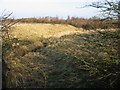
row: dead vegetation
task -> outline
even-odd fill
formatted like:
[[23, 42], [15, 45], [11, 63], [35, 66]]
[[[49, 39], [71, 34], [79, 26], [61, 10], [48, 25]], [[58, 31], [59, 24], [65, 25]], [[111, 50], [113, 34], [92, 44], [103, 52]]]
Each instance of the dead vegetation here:
[[[3, 57], [7, 63], [8, 66], [10, 70], [7, 73], [7, 80], [8, 82], [6, 83], [7, 87], [12, 88], [16, 87], [17, 88], [51, 88], [84, 88], [89, 87], [87, 88], [94, 87], [119, 87], [120, 75], [119, 68], [120, 64], [118, 56], [117, 49], [119, 34], [116, 30], [107, 30], [109, 31], [102, 30], [104, 31], [100, 30], [92, 31], [94, 30], [86, 31], [78, 31], [81, 29], [78, 29], [72, 26], [56, 25], [49, 25], [48, 23], [48, 27], [44, 27], [44, 24], [36, 25], [28, 24], [29, 27], [27, 28], [27, 24], [23, 25], [19, 24], [21, 25], [15, 28], [18, 28], [14, 30], [10, 33], [14, 37], [11, 41], [12, 45], [10, 42], [6, 42], [6, 44], [3, 48], [5, 52], [4, 53]], [[74, 32], [72, 33], [63, 33], [60, 37], [58, 36], [60, 32], [64, 32], [65, 30], [68, 31]], [[38, 32], [35, 35], [34, 32]], [[48, 35], [49, 33], [49, 37], [45, 37]], [[27, 36], [31, 38], [26, 38]], [[35, 29], [33, 29], [33, 25]], [[46, 23], [45, 26], [47, 26]], [[29, 29], [29, 34], [28, 32]], [[54, 37], [57, 36], [59, 37]]]

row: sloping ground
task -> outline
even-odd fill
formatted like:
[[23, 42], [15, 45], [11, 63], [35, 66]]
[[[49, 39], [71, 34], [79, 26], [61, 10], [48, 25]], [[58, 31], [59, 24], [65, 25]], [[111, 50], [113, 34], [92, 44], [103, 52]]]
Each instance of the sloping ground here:
[[[120, 60], [119, 60], [117, 51], [118, 47], [118, 41], [119, 35], [117, 31], [80, 31], [76, 28], [72, 26], [67, 25], [69, 26], [55, 24], [55, 25], [44, 24], [44, 25], [40, 24], [40, 26], [37, 24], [34, 25], [30, 24], [27, 28], [27, 24], [21, 25], [16, 26], [22, 29], [15, 29], [19, 31], [16, 31], [12, 33], [15, 37], [15, 35], [20, 39], [14, 38], [12, 41], [12, 45], [10, 44], [6, 44], [10, 47], [3, 47], [6, 51], [4, 54], [4, 58], [7, 63], [9, 66], [10, 70], [8, 73], [8, 81], [7, 83], [8, 87], [24, 87], [28, 88], [32, 87], [57, 88], [68, 88], [75, 87], [73, 88], [100, 87], [118, 87], [120, 79]], [[66, 31], [68, 32], [72, 32], [71, 34], [65, 33], [61, 35], [58, 34]], [[26, 36], [31, 37], [28, 39], [26, 39]], [[32, 32], [36, 32], [37, 31], [36, 35]], [[34, 35], [31, 34], [33, 33]]]
[[22, 39], [25, 39], [34, 40], [32, 39], [36, 40], [38, 38], [45, 38], [54, 37], [58, 38], [65, 35], [68, 35], [76, 33], [88, 33], [87, 31], [85, 32], [81, 29], [79, 29], [73, 26], [69, 25], [55, 24], [17, 24], [13, 29], [12, 33], [14, 36], [14, 37]]

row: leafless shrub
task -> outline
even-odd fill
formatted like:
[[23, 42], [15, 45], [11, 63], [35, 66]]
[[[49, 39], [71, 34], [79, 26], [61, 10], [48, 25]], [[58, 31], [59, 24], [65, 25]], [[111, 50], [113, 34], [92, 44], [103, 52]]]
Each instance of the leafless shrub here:
[[6, 11], [4, 10], [0, 17], [0, 34], [1, 32], [0, 36], [2, 39], [2, 52], [3, 50], [2, 55], [2, 61], [3, 71], [2, 75], [3, 79], [3, 88], [6, 88], [6, 82], [8, 73], [10, 70], [10, 69], [5, 58], [5, 55], [7, 51], [7, 49], [10, 49], [12, 44], [11, 40], [12, 42], [12, 39], [10, 35], [9, 30], [10, 30], [12, 26], [16, 24], [16, 21], [15, 23], [13, 18], [11, 18], [12, 13], [6, 13]]

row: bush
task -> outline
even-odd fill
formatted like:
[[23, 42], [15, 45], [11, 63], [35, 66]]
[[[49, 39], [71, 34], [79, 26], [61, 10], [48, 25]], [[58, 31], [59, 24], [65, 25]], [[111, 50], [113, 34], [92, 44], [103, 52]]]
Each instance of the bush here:
[[91, 24], [84, 24], [86, 25], [82, 25], [82, 28], [86, 30], [96, 29], [96, 27], [95, 27]]

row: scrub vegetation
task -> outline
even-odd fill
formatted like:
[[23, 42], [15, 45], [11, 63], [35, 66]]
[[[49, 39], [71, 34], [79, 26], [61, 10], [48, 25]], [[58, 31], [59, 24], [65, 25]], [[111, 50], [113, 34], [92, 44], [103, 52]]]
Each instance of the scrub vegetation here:
[[7, 66], [8, 64], [9, 71], [7, 71], [7, 78], [6, 87], [13, 88], [13, 87], [20, 88], [88, 88], [93, 87], [91, 88], [98, 87], [119, 87], [120, 75], [120, 60], [119, 60], [117, 51], [118, 49], [118, 42], [119, 34], [117, 30], [115, 29], [103, 30], [105, 29], [90, 30], [88, 31], [81, 28], [77, 28], [73, 26], [69, 25], [57, 24], [39, 24], [31, 23], [33, 24], [26, 23], [28, 24], [20, 23], [22, 24], [17, 24], [12, 26], [12, 29], [8, 31], [10, 31], [11, 40], [7, 41], [3, 43], [3, 58], [6, 62]]
[[105, 0], [105, 2], [92, 3], [90, 6], [101, 9], [105, 12], [105, 16], [107, 15], [106, 19], [102, 19], [94, 17], [89, 19], [80, 18], [76, 17], [68, 17], [66, 20], [55, 17], [31, 18], [13, 19], [9, 18], [12, 14], [5, 15], [0, 19], [1, 25], [0, 33], [2, 33], [2, 61], [3, 69], [2, 73], [3, 77], [3, 88], [120, 88], [120, 61], [119, 54], [120, 34], [119, 29], [120, 25], [120, 2], [112, 2]]

